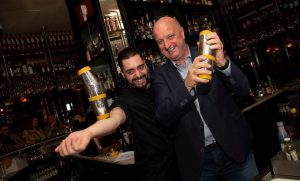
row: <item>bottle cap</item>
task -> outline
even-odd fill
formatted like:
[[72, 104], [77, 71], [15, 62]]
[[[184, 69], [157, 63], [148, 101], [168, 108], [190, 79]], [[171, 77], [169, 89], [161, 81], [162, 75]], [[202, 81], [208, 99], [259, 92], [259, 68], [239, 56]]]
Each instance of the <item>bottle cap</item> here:
[[209, 33], [211, 33], [211, 31], [209, 30], [202, 30], [199, 34], [199, 36], [205, 35]]
[[88, 66], [87, 66], [85, 67], [84, 67], [77, 71], [79, 72], [77, 72], [78, 76], [79, 76], [84, 73], [91, 70], [92, 69]]
[[283, 126], [283, 122], [277, 122], [277, 126]]
[[290, 108], [290, 113], [294, 113], [292, 114], [297, 113], [297, 109], [295, 108]]

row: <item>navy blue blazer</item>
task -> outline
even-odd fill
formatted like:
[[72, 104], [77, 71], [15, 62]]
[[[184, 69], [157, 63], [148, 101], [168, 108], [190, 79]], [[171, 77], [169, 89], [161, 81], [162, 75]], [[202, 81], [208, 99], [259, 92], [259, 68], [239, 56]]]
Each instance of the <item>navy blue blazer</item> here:
[[[184, 82], [176, 68], [171, 61], [167, 61], [165, 65], [158, 69], [154, 75], [152, 85], [155, 91], [156, 115], [159, 121], [164, 125], [176, 127], [175, 144], [176, 155], [181, 177], [183, 181], [198, 181], [200, 178], [205, 144], [203, 124], [195, 106], [194, 101], [198, 96], [202, 116], [217, 142], [226, 154], [232, 159], [237, 162], [243, 162], [249, 153], [252, 143], [252, 132], [242, 113], [233, 100], [229, 93], [234, 92], [240, 95], [247, 95], [249, 92], [249, 83], [247, 78], [235, 64], [231, 61], [231, 75], [227, 77], [216, 69], [213, 75], [213, 80], [209, 92], [205, 94], [198, 92], [203, 92], [201, 87], [197, 86], [198, 94], [192, 97], [190, 93], [185, 87]], [[190, 48], [191, 52], [192, 60], [197, 56], [197, 48]]]

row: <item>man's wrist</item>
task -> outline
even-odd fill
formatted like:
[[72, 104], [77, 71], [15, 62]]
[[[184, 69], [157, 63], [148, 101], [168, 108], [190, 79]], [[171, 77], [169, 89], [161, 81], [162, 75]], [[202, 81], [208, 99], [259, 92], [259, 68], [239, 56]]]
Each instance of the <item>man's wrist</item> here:
[[224, 70], [228, 68], [229, 64], [229, 60], [225, 58], [225, 62], [226, 61], [224, 66], [218, 67], [216, 68], [219, 70]]

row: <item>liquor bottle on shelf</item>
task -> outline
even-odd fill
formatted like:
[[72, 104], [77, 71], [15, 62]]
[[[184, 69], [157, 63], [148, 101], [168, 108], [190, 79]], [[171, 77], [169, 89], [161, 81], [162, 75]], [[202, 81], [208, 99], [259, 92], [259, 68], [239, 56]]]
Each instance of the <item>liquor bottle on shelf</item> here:
[[145, 31], [145, 26], [144, 17], [141, 17], [141, 18], [138, 24], [138, 29], [140, 36], [141, 34], [141, 39], [143, 40], [147, 39]]
[[111, 26], [109, 22], [109, 18], [107, 15], [104, 19], [105, 25], [108, 32], [111, 33], [112, 31], [112, 30]]
[[134, 38], [138, 40], [142, 39], [141, 38], [141, 37], [138, 27], [138, 23], [137, 19], [133, 19], [131, 25], [131, 27], [134, 33]]
[[192, 29], [192, 24], [188, 17], [188, 15], [185, 15], [185, 19], [187, 24], [188, 34], [191, 35], [192, 35], [193, 27]]
[[284, 153], [284, 139], [286, 138], [290, 138], [288, 134], [285, 129], [283, 122], [277, 122], [278, 132], [278, 139], [280, 146], [281, 149]]
[[295, 107], [291, 107], [293, 108], [290, 108], [290, 122], [292, 127], [293, 133], [292, 138], [296, 139], [300, 139], [300, 118], [299, 113], [298, 113], [296, 108]]
[[150, 16], [146, 13], [145, 15], [146, 19], [146, 23], [145, 23], [146, 25], [145, 28], [147, 32], [148, 30], [147, 39], [153, 39], [152, 34], [153, 28], [153, 24], [149, 17]]
[[119, 27], [119, 31], [120, 30], [124, 29], [123, 25], [120, 19], [120, 15], [118, 13], [115, 17], [115, 21], [117, 22], [117, 26]]
[[207, 16], [202, 16], [201, 19], [201, 30], [212, 30], [212, 25], [213, 27], [212, 23], [213, 24], [209, 19]]
[[116, 43], [114, 46], [115, 56], [117, 56], [119, 52], [119, 49]]
[[192, 25], [194, 34], [197, 34], [199, 31], [199, 25], [197, 19], [198, 18], [192, 18]]
[[113, 32], [117, 31], [117, 26], [115, 20], [111, 15], [109, 18], [109, 22], [111, 29]]

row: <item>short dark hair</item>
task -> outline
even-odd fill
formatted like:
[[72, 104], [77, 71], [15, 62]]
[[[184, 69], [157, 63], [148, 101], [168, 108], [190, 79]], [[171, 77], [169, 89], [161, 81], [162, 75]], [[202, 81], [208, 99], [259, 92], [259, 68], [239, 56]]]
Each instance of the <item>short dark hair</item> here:
[[122, 61], [126, 59], [128, 59], [136, 55], [139, 55], [142, 59], [142, 57], [139, 51], [135, 49], [131, 48], [126, 48], [121, 51], [120, 52], [118, 55], [117, 60], [118, 64], [122, 70], [123, 68], [123, 66]]

